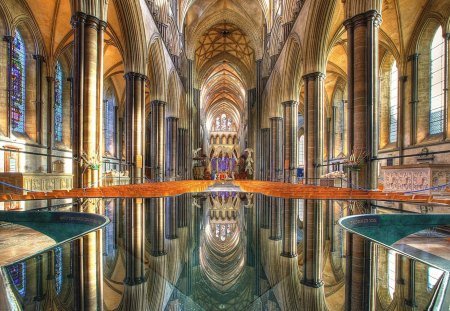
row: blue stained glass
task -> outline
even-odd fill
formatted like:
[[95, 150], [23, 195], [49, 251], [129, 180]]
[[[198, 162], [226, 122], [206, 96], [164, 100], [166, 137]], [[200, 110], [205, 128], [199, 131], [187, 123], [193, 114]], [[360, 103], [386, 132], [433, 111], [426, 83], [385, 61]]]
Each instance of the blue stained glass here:
[[63, 118], [63, 94], [62, 96], [63, 90], [63, 75], [60, 63], [58, 61], [55, 68], [55, 94], [54, 117], [54, 124], [55, 142], [62, 142], [63, 122], [62, 124]]
[[116, 98], [112, 97], [104, 101], [105, 105], [104, 110], [104, 124], [105, 140], [104, 138], [105, 146], [105, 151], [111, 155], [115, 155], [115, 138], [116, 134], [115, 121], [116, 117], [115, 116], [115, 99]]
[[10, 278], [15, 288], [21, 297], [24, 297], [26, 293], [26, 265], [23, 261], [22, 263], [15, 264], [8, 267], [7, 268]]
[[21, 35], [17, 30], [12, 46], [11, 70], [11, 112], [11, 127], [13, 131], [20, 133], [25, 133], [25, 103], [26, 105], [25, 96], [25, 92], [26, 86], [25, 82], [26, 68], [25, 45]]
[[56, 288], [56, 292], [58, 295], [61, 291], [62, 286], [63, 270], [63, 263], [62, 248], [60, 247], [56, 247], [55, 250], [55, 274]]

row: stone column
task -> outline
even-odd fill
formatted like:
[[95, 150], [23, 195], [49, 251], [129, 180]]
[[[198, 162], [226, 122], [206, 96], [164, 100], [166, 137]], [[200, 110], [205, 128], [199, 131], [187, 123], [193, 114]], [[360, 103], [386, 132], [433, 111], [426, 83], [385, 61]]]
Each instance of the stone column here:
[[297, 141], [298, 119], [298, 102], [294, 101], [288, 101], [282, 103], [284, 110], [284, 161], [283, 165], [284, 171], [284, 182], [296, 182], [295, 175], [296, 177], [297, 157]]
[[151, 200], [150, 223], [150, 240], [151, 248], [150, 252], [152, 256], [161, 256], [166, 254], [165, 246], [164, 242], [165, 238], [165, 198], [152, 198]]
[[124, 283], [128, 286], [133, 286], [141, 284], [145, 281], [145, 272], [144, 268], [145, 252], [145, 216], [144, 212], [145, 208], [145, 204], [143, 198], [138, 198], [136, 199], [126, 199], [125, 220], [125, 278]]
[[178, 118], [174, 117], [167, 117], [167, 127], [166, 125], [167, 132], [166, 155], [166, 177], [169, 180], [176, 180], [178, 173], [177, 166], [179, 149], [178, 151]]
[[304, 94], [305, 102], [305, 179], [307, 184], [318, 184], [322, 171], [324, 144], [324, 81], [325, 75], [320, 72], [314, 72], [304, 76], [305, 96]]
[[270, 152], [270, 177], [272, 181], [279, 181], [283, 171], [283, 151], [282, 147], [283, 119], [280, 117], [270, 117], [271, 125]]
[[74, 185], [80, 187], [87, 187], [98, 186], [99, 177], [101, 170], [90, 164], [99, 163], [102, 157], [101, 150], [99, 146], [99, 134], [98, 120], [103, 120], [102, 111], [103, 102], [99, 102], [100, 97], [98, 92], [102, 91], [97, 88], [102, 85], [99, 80], [103, 75], [99, 72], [103, 67], [102, 39], [106, 23], [93, 16], [80, 12], [76, 12], [72, 17], [71, 23], [74, 29], [74, 61], [73, 78], [74, 120], [76, 131], [73, 144], [74, 156], [76, 160], [74, 172]]
[[411, 64], [411, 100], [409, 110], [410, 110], [409, 117], [409, 132], [410, 137], [409, 144], [412, 146], [416, 144], [417, 136], [417, 107], [419, 100], [418, 90], [419, 72], [419, 53], [414, 54], [409, 56], [408, 60]]
[[325, 305], [325, 301], [323, 281], [323, 261], [324, 239], [323, 202], [319, 200], [305, 200], [304, 207], [304, 218], [303, 253], [304, 259], [302, 284], [304, 289], [305, 297], [304, 297], [311, 305], [311, 310], [321, 310]]
[[145, 83], [146, 77], [138, 73], [130, 72], [125, 75], [126, 83], [125, 123], [126, 139], [126, 161], [130, 176], [130, 183], [144, 183], [145, 167], [144, 163], [145, 155], [145, 125], [144, 121], [145, 109]]
[[353, 114], [352, 123], [349, 123], [349, 127], [353, 133], [353, 140], [349, 146], [350, 151], [356, 154], [367, 153], [367, 160], [361, 168], [359, 172], [359, 182], [361, 187], [373, 189], [377, 189], [377, 164], [372, 159], [376, 157], [378, 152], [378, 129], [377, 125], [378, 111], [378, 90], [379, 86], [378, 71], [378, 30], [381, 19], [381, 15], [375, 10], [371, 10], [366, 12], [355, 15], [346, 20], [344, 24], [347, 30], [348, 38], [353, 41], [349, 46], [353, 50], [348, 55], [348, 71], [352, 72], [351, 79], [348, 83], [352, 85], [351, 91], [354, 93], [348, 98], [352, 100]]
[[52, 173], [52, 152], [54, 144], [54, 78], [47, 75], [47, 91], [48, 89], [47, 98], [47, 118], [48, 122], [47, 135], [47, 173]]
[[177, 211], [179, 202], [178, 197], [166, 197], [165, 200], [166, 200], [165, 213], [165, 237], [168, 239], [176, 239], [178, 238], [177, 231], [178, 212]]
[[151, 149], [152, 161], [151, 165], [152, 169], [152, 180], [157, 181], [164, 181], [165, 163], [165, 109], [166, 103], [156, 100], [152, 102], [152, 121], [151, 144]]
[[43, 133], [45, 132], [43, 131], [44, 125], [43, 121], [42, 92], [42, 64], [44, 61], [44, 57], [40, 55], [33, 55], [33, 57], [36, 61], [36, 140], [38, 144], [43, 144], [44, 140]]
[[445, 118], [444, 119], [444, 135], [443, 139], [445, 140], [450, 137], [450, 115], [449, 111], [450, 107], [449, 98], [450, 76], [449, 64], [450, 62], [450, 33], [446, 33], [444, 37], [445, 39], [444, 69], [444, 77], [445, 81], [444, 88], [444, 114]]
[[283, 199], [283, 227], [282, 242], [283, 246], [281, 256], [292, 258], [297, 256], [297, 220], [298, 216], [297, 199]]
[[281, 240], [282, 238], [282, 227], [281, 223], [282, 217], [282, 209], [283, 199], [271, 197], [270, 200], [271, 204], [269, 212], [271, 213], [270, 224], [270, 234], [269, 239], [274, 240]]

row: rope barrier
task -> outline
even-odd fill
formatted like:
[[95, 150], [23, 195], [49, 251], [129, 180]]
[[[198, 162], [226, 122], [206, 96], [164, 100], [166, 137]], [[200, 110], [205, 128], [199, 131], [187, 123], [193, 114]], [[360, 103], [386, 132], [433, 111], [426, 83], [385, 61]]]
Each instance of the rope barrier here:
[[36, 191], [23, 188], [16, 186], [5, 182], [1, 182], [0, 180], [0, 184], [7, 186], [11, 188], [23, 191], [30, 192], [39, 192], [41, 191]]
[[427, 191], [436, 189], [447, 188], [445, 187], [450, 186], [450, 182], [448, 182], [448, 183], [436, 186], [435, 186], [428, 188], [417, 190], [416, 190], [405, 192], [405, 194], [409, 194], [414, 193]]

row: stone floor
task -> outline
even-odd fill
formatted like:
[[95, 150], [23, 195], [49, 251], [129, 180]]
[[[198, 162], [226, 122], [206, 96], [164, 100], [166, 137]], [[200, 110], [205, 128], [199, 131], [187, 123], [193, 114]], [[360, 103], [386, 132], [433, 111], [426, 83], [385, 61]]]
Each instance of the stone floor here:
[[54, 240], [47, 236], [39, 232], [29, 228], [16, 224], [0, 221], [0, 266], [5, 266], [27, 257], [34, 255], [39, 252], [56, 244]]

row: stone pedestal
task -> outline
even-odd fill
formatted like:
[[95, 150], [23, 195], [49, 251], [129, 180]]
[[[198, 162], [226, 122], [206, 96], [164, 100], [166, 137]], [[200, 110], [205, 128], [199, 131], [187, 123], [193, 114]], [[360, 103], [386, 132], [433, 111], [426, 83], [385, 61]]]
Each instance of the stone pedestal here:
[[[415, 191], [435, 187], [446, 184], [450, 182], [450, 165], [432, 164], [419, 164], [415, 165], [407, 165], [382, 167], [384, 179], [384, 192], [402, 192]], [[421, 192], [419, 194], [429, 194], [432, 192], [441, 192], [450, 189], [450, 185], [442, 188], [437, 188]]]

